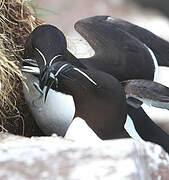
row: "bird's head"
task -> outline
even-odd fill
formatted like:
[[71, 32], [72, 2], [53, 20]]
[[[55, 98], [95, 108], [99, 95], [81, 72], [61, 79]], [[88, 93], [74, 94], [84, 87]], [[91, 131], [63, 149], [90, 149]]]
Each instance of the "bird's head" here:
[[46, 25], [41, 25], [34, 29], [30, 35], [29, 36], [26, 43], [25, 44], [24, 59], [31, 59], [36, 60], [36, 61], [41, 72], [48, 67], [49, 67], [55, 62], [63, 60], [65, 56], [67, 50], [67, 46], [66, 39], [63, 33], [56, 27], [52, 25], [44, 24]]
[[[66, 39], [63, 33], [56, 27], [52, 25], [40, 25], [32, 31], [32, 32], [29, 36], [25, 45], [24, 58], [23, 56], [24, 61], [30, 66], [25, 66], [25, 67], [21, 69], [25, 72], [30, 72], [34, 73], [35, 70], [40, 70], [36, 72], [40, 74], [38, 75], [39, 79], [39, 85], [36, 85], [36, 88], [42, 93], [45, 86], [47, 86], [47, 88], [45, 98], [46, 99], [47, 94], [50, 88], [55, 89], [56, 91], [58, 84], [58, 79], [57, 77], [60, 72], [66, 69], [71, 67], [76, 66], [80, 68], [87, 68], [67, 50], [67, 46]], [[34, 68], [33, 70], [33, 66], [37, 66]]]
[[[82, 87], [81, 88], [85, 89], [91, 87], [95, 88], [99, 85], [95, 82], [96, 81], [89, 76], [86, 71], [75, 66], [68, 62], [64, 61], [58, 61], [52, 64], [52, 65], [45, 68], [40, 75], [39, 80], [39, 87], [37, 87], [38, 89], [44, 93], [45, 93], [45, 100], [46, 100], [49, 89], [52, 89], [58, 91], [63, 91], [63, 93], [67, 93], [69, 94], [71, 92], [67, 92], [67, 89], [71, 90], [74, 86], [75, 89]], [[60, 84], [63, 89], [64, 86], [64, 89], [60, 90]], [[45, 92], [43, 91], [44, 89], [45, 86], [46, 88]]]

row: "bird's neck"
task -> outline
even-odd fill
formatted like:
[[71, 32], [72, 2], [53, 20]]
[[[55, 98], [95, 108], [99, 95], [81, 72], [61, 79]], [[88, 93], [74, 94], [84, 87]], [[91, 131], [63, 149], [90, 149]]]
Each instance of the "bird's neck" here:
[[73, 55], [67, 50], [65, 54], [65, 57], [66, 61], [75, 66], [79, 68], [86, 69], [88, 68], [81, 62]]

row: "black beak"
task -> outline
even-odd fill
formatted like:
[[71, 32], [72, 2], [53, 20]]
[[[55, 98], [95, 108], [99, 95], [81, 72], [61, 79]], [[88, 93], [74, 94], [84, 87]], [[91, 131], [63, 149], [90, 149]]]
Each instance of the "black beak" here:
[[[90, 83], [94, 84], [94, 86], [97, 86], [97, 84], [86, 74], [80, 70], [77, 70], [77, 68], [71, 64], [67, 62], [61, 61], [57, 61], [59, 62], [56, 62], [50, 66], [46, 67], [43, 71], [41, 75], [40, 82], [39, 90], [40, 88], [43, 92], [43, 90], [46, 85], [47, 87], [45, 91], [45, 98], [44, 100], [45, 102], [50, 88], [56, 90], [58, 89], [58, 75], [64, 79], [66, 79], [80, 85], [81, 86], [86, 89], [86, 85], [81, 82], [81, 78], [74, 78], [73, 74], [67, 74], [66, 72], [70, 71], [71, 70], [79, 72], [80, 76], [84, 76], [86, 78], [87, 82], [90, 81]], [[64, 71], [65, 73], [63, 73]]]
[[[44, 101], [46, 101], [46, 100], [49, 90], [53, 85], [54, 83], [55, 85], [55, 87], [58, 88], [58, 80], [56, 76], [55, 78], [55, 75], [51, 72], [50, 71], [49, 77], [46, 83], [47, 83], [47, 88], [45, 93], [45, 97]], [[46, 78], [45, 79], [46, 81]]]
[[42, 95], [43, 95], [43, 92], [38, 83], [34, 82], [33, 84], [37, 91]]
[[37, 91], [42, 95], [44, 95], [44, 91], [43, 90], [46, 85], [47, 87], [45, 93], [45, 97], [44, 101], [46, 101], [46, 100], [49, 90], [52, 86], [56, 89], [58, 88], [58, 78], [56, 77], [55, 76], [52, 72], [45, 72], [40, 80], [40, 86], [38, 83], [34, 82], [33, 84]]
[[32, 59], [21, 59], [24, 65], [25, 64], [31, 66], [38, 67], [37, 61]]
[[40, 78], [40, 88], [43, 90], [45, 86], [46, 86], [49, 79], [49, 76], [50, 72], [45, 70], [42, 75], [42, 78]]

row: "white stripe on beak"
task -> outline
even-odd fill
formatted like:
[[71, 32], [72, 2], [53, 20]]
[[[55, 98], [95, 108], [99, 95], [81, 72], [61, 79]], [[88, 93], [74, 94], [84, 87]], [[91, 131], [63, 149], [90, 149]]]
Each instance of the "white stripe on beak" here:
[[34, 75], [39, 75], [40, 73], [40, 71], [38, 67], [25, 66], [24, 65], [21, 69], [22, 72], [36, 74]]
[[63, 55], [57, 55], [53, 57], [49, 64], [49, 66], [51, 66], [54, 60], [59, 57]]
[[62, 69], [68, 65], [69, 64], [65, 64], [61, 66], [58, 70], [55, 75], [55, 77], [59, 74]]

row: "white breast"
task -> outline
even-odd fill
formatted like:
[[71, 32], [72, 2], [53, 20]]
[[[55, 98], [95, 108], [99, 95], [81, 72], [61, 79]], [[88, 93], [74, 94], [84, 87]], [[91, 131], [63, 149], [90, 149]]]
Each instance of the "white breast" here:
[[142, 142], [143, 142], [143, 140], [139, 135], [135, 128], [133, 121], [129, 115], [127, 115], [127, 117], [124, 127], [130, 136], [137, 141]]
[[102, 141], [95, 133], [87, 124], [82, 118], [78, 117], [76, 117], [72, 122], [68, 129], [68, 131], [66, 133], [65, 138], [68, 139], [73, 140], [82, 144], [94, 144], [99, 142], [103, 142]]
[[25, 74], [26, 78], [27, 76], [26, 83], [29, 89], [29, 91], [25, 88], [23, 89], [26, 101], [37, 123], [40, 128], [46, 135], [50, 135], [54, 133], [58, 134], [59, 135], [64, 136], [68, 128], [71, 123], [75, 113], [75, 107], [74, 103], [73, 98], [72, 96], [63, 94], [59, 92], [54, 91], [50, 89], [47, 98], [46, 102], [44, 104], [44, 97], [37, 99], [40, 97], [40, 93], [37, 91], [33, 85], [34, 82], [38, 82], [37, 78], [34, 76], [30, 74]]

